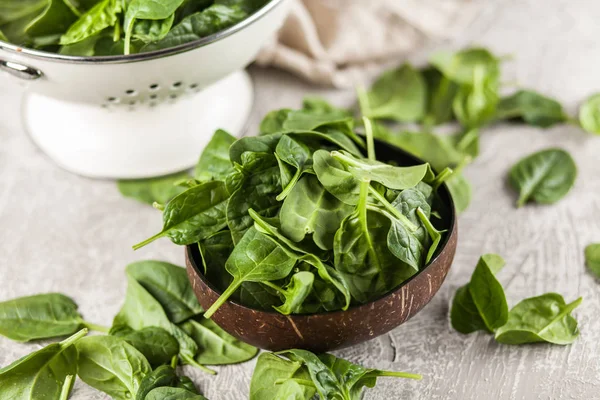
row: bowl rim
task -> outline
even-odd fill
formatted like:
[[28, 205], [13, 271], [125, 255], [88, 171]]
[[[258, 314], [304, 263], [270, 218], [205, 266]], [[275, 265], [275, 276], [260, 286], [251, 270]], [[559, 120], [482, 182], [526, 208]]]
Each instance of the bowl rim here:
[[[447, 233], [441, 242], [434, 257], [418, 272], [389, 291], [374, 299], [366, 303], [351, 305], [345, 310], [337, 310], [314, 313], [284, 315], [275, 311], [255, 309], [244, 305], [234, 300], [228, 299], [225, 304], [230, 303], [247, 311], [258, 313], [264, 313], [294, 319], [321, 316], [330, 316], [337, 313], [344, 313], [364, 307], [370, 307], [371, 304], [378, 302], [392, 296], [417, 277], [426, 272], [432, 265], [438, 261], [445, 252], [452, 236], [456, 234], [457, 220], [457, 214], [453, 198], [447, 185], [444, 183], [440, 187], [446, 191], [450, 213], [449, 217], [450, 223], [447, 230]], [[215, 293], [221, 295], [222, 293], [214, 287], [212, 283], [207, 280], [197, 261], [197, 256], [201, 254], [197, 243], [185, 246], [185, 253], [190, 265], [198, 276], [207, 287]], [[403, 159], [410, 159], [422, 164], [424, 161], [418, 157], [392, 144], [383, 141], [379, 139], [375, 139], [376, 144], [388, 147], [396, 153], [401, 154]]]
[[286, 0], [269, 0], [262, 7], [241, 21], [228, 28], [219, 31], [213, 34], [193, 41], [162, 49], [148, 52], [125, 55], [101, 56], [77, 56], [65, 55], [27, 48], [4, 41], [0, 40], [0, 52], [5, 51], [11, 53], [30, 57], [36, 59], [45, 60], [63, 63], [78, 64], [120, 64], [138, 62], [156, 59], [178, 54], [199, 48], [213, 43], [232, 35], [263, 18], [266, 15]]

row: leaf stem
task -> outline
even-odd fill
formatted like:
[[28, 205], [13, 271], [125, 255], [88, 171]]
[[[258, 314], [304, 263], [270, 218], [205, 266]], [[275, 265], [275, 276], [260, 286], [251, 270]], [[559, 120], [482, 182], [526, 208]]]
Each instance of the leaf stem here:
[[295, 186], [301, 175], [303, 171], [302, 168], [298, 168], [296, 172], [293, 176], [290, 181], [283, 190], [276, 198], [277, 201], [283, 201], [292, 190]]
[[170, 366], [174, 369], [176, 368], [179, 361], [179, 357], [180, 356], [176, 355], [172, 358]]
[[192, 358], [188, 357], [184, 358], [185, 363], [192, 366], [197, 368], [208, 374], [212, 375], [216, 375], [218, 373], [217, 372], [197, 362]]
[[391, 214], [399, 220], [412, 232], [416, 231], [419, 228], [416, 226], [405, 216], [397, 209], [393, 205], [387, 201], [387, 199], [371, 186], [369, 187], [370, 194], [374, 196]]
[[285, 383], [287, 381], [291, 380], [303, 386], [316, 387], [314, 383], [312, 381], [303, 379], [291, 378], [280, 378], [275, 381], [275, 384], [278, 385]]
[[159, 233], [133, 246], [134, 251], [135, 250], [137, 250], [147, 245], [160, 238], [164, 236], [164, 234], [163, 232], [159, 232]]
[[362, 115], [366, 116], [370, 116], [371, 112], [369, 102], [368, 95], [366, 91], [363, 86], [357, 86], [356, 91], [358, 99], [360, 111]]
[[367, 152], [369, 160], [376, 160], [375, 150], [374, 145], [374, 141], [373, 128], [372, 123], [368, 117], [364, 117], [362, 118], [365, 128], [366, 139], [367, 145]]
[[417, 380], [421, 380], [422, 379], [422, 375], [418, 374], [402, 372], [388, 371], [380, 371], [380, 376], [394, 377], [398, 377]]
[[83, 325], [90, 330], [104, 333], [108, 333], [110, 330], [110, 328], [85, 321], [84, 320]]
[[89, 329], [85, 328], [84, 328], [79, 331], [68, 338], [60, 342], [59, 343], [62, 348], [66, 348], [78, 341], [81, 338], [87, 335]]
[[67, 400], [70, 394], [74, 384], [75, 378], [74, 380], [74, 375], [67, 375], [64, 380], [60, 395], [59, 396], [59, 400]]
[[264, 285], [273, 289], [280, 293], [284, 294], [287, 293], [286, 290], [279, 286], [269, 281], [263, 281], [259, 283], [261, 283]]
[[204, 314], [205, 318], [209, 319], [228, 299], [238, 288], [242, 283], [242, 281], [235, 281], [235, 279], [232, 283], [210, 307]]
[[447, 167], [444, 170], [437, 175], [431, 184], [434, 190], [437, 190], [441, 184], [442, 184], [452, 176], [453, 176], [454, 172], [453, 170]]

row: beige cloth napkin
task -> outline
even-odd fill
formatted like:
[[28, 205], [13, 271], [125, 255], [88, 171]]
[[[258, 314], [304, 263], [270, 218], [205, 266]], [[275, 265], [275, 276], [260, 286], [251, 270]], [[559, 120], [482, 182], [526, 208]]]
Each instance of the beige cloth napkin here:
[[294, 0], [291, 12], [277, 36], [263, 48], [257, 60], [258, 65], [274, 66], [288, 70], [318, 84], [325, 84], [341, 87], [348, 87], [367, 80], [392, 62], [397, 62], [413, 51], [432, 41], [452, 37], [468, 24], [476, 14], [481, 2], [476, 0]]

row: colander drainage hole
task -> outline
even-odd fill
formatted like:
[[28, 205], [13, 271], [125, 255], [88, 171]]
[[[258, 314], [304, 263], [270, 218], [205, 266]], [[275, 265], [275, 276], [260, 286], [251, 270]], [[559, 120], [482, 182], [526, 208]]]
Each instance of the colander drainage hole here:
[[111, 97], [107, 98], [107, 101], [111, 103], [115, 103], [119, 101], [119, 99], [115, 97]]
[[151, 100], [152, 99], [156, 99], [158, 96], [155, 94], [153, 94], [149, 96]]
[[182, 84], [182, 82], [180, 81], [178, 81], [172, 84], [172, 88], [175, 89], [179, 88]]
[[156, 90], [160, 89], [160, 88], [159, 84], [151, 84], [149, 87], [150, 90]]
[[192, 84], [188, 87], [193, 90], [194, 89], [198, 88], [199, 85], [196, 83]]
[[172, 99], [176, 99], [177, 97], [177, 95], [175, 94], [171, 94], [169, 97]]
[[128, 91], [127, 89], [125, 93], [129, 96], [133, 96], [137, 95], [137, 92], [134, 90], [133, 89], [129, 89]]
[[131, 101], [130, 100], [129, 105], [133, 106], [137, 104], [137, 102], [135, 101]]

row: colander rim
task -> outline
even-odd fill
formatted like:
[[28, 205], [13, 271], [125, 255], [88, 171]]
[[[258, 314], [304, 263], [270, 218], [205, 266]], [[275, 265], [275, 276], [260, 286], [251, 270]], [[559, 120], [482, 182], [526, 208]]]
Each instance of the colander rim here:
[[243, 20], [228, 28], [194, 41], [163, 49], [143, 53], [139, 53], [127, 55], [103, 56], [77, 56], [65, 55], [27, 48], [16, 45], [0, 40], [0, 53], [4, 51], [33, 58], [65, 63], [84, 64], [116, 64], [138, 62], [161, 58], [186, 52], [192, 50], [214, 43], [242, 30], [248, 26], [258, 21], [286, 0], [269, 0], [267, 3]]

